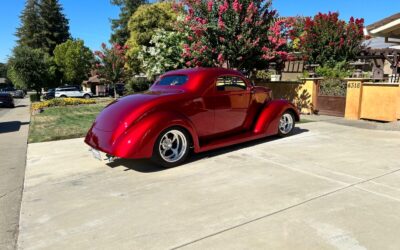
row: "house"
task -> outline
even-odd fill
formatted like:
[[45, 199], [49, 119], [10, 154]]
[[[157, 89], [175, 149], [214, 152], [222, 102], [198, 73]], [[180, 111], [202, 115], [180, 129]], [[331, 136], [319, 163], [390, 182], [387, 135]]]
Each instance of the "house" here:
[[83, 90], [86, 91], [90, 91], [96, 96], [106, 96], [107, 94], [107, 90], [106, 81], [98, 76], [99, 75], [95, 75], [91, 77], [86, 81], [83, 81], [82, 86]]
[[366, 41], [365, 45], [367, 48], [363, 53], [362, 58], [367, 59], [371, 59], [373, 62], [373, 78], [380, 79], [394, 77], [400, 73], [400, 12], [389, 17], [385, 18], [367, 26], [365, 29], [365, 34], [371, 36], [370, 40]]

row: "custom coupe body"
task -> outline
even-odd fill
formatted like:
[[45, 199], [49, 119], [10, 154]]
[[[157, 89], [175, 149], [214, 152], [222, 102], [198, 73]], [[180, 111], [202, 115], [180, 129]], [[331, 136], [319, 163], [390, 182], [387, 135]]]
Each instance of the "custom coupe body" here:
[[150, 88], [147, 92], [127, 96], [115, 101], [104, 109], [98, 116], [85, 138], [85, 142], [96, 151], [101, 151], [112, 157], [135, 159], [142, 158], [151, 158], [165, 167], [172, 167], [180, 164], [185, 160], [191, 148], [196, 153], [223, 147], [277, 134], [284, 136], [291, 134], [296, 121], [300, 119], [298, 111], [292, 104], [285, 100], [273, 100], [271, 91], [267, 88], [254, 86], [239, 71], [219, 68], [196, 68], [168, 72], [160, 77]]

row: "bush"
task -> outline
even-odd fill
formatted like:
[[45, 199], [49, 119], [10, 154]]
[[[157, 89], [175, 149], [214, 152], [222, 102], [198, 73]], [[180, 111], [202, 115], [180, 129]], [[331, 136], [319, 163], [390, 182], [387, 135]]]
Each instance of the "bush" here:
[[141, 92], [149, 89], [151, 82], [144, 78], [133, 78], [129, 80], [126, 85], [127, 94], [132, 94], [136, 92]]
[[54, 99], [41, 102], [33, 103], [32, 105], [32, 109], [33, 111], [38, 110], [45, 108], [59, 106], [79, 105], [84, 104], [94, 104], [97, 102], [96, 101], [92, 99], [87, 100], [89, 99], [70, 98], [56, 98]]
[[317, 75], [322, 77], [331, 79], [333, 78], [337, 78], [342, 79], [350, 76], [351, 75], [348, 64], [344, 61], [337, 63], [332, 67], [330, 66], [325, 66], [316, 68], [316, 71]]
[[40, 102], [40, 96], [39, 96], [36, 94], [30, 94], [29, 96], [30, 100], [32, 103], [36, 102]]

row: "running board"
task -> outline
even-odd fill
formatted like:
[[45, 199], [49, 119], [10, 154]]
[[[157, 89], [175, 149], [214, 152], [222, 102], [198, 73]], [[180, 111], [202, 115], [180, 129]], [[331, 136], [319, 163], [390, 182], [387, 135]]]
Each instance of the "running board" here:
[[247, 132], [245, 133], [236, 135], [229, 137], [222, 138], [200, 146], [199, 150], [195, 153], [203, 152], [215, 149], [229, 146], [246, 142], [258, 139], [267, 137], [268, 135], [263, 133], [261, 134], [255, 134], [251, 132]]

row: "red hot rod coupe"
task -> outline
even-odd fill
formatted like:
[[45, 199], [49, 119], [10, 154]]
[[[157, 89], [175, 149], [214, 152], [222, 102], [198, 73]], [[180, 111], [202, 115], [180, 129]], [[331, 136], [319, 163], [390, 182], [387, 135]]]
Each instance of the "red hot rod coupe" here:
[[109, 157], [134, 159], [143, 158], [151, 158], [164, 167], [172, 167], [183, 163], [187, 157], [191, 148], [196, 153], [223, 147], [273, 135], [287, 136], [292, 133], [296, 122], [300, 119], [297, 109], [290, 102], [283, 100], [272, 100], [271, 91], [267, 88], [254, 86], [240, 73], [234, 70], [218, 68], [195, 68], [168, 72], [160, 77], [147, 92], [127, 96], [117, 100], [108, 106], [100, 113], [86, 136], [85, 141], [92, 149], [93, 154], [99, 159], [102, 151]]

